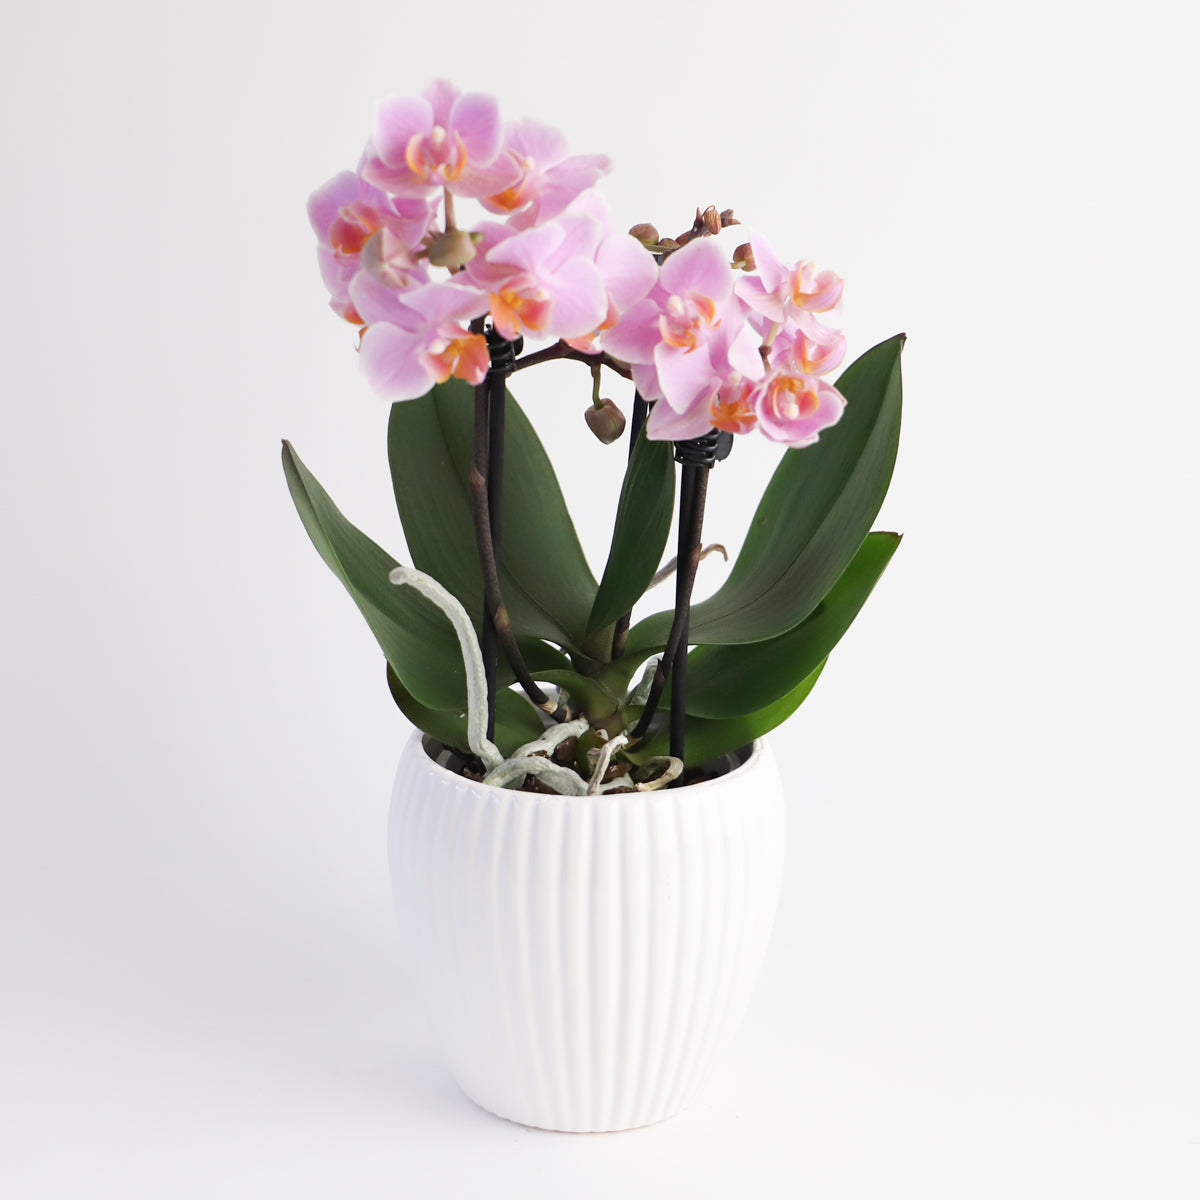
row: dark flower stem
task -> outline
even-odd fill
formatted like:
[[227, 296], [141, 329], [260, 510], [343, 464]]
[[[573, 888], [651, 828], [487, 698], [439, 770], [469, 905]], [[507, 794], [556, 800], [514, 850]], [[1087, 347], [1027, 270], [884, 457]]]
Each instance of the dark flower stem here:
[[603, 352], [591, 354], [575, 349], [564, 342], [560, 341], [550, 346], [517, 359], [512, 368], [514, 372], [549, 361], [567, 359], [582, 362], [589, 365], [604, 365], [626, 379], [632, 378], [632, 371], [629, 365]]
[[490, 370], [484, 382], [476, 386], [473, 455], [469, 483], [477, 544], [484, 589], [484, 610], [481, 642], [488, 696], [488, 738], [494, 737], [498, 649], [502, 649], [522, 687], [533, 703], [549, 711], [554, 706], [532, 678], [520, 653], [502, 597], [499, 574], [499, 553], [504, 453], [505, 382], [508, 371], [501, 367]]
[[[691, 597], [700, 559], [700, 545], [708, 478], [709, 466], [702, 464], [684, 463], [680, 493], [679, 532], [679, 552], [676, 582], [676, 603], [674, 617], [664, 652], [656, 669], [644, 710], [631, 735], [635, 739], [644, 736], [655, 714], [668, 678], [686, 656]], [[674, 714], [672, 722], [671, 754], [682, 759], [682, 713], [685, 700], [683, 670], [673, 687], [673, 711], [678, 704], [680, 713], [678, 739], [676, 735]]]
[[686, 682], [691, 596], [701, 554], [701, 536], [709, 468], [689, 463], [682, 466], [679, 533], [677, 554], [679, 563], [686, 563], [686, 571], [678, 572], [676, 582], [675, 620], [681, 626], [674, 657], [669, 668], [672, 680], [669, 753], [682, 761], [685, 754]]
[[[650, 405], [639, 392], [635, 392], [632, 416], [630, 423], [628, 457], [631, 461], [639, 437], [648, 415]], [[623, 656], [631, 623], [632, 609], [620, 616], [615, 624], [611, 652], [611, 657], [614, 661]]]

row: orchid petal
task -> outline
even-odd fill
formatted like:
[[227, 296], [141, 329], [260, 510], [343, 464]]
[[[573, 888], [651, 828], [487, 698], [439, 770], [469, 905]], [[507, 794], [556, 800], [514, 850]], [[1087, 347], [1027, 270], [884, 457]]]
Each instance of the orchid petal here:
[[558, 164], [567, 157], [569, 147], [567, 139], [559, 130], [527, 118], [514, 121], [508, 125], [504, 141], [507, 147], [521, 158], [532, 158], [539, 171], [544, 171]]
[[559, 337], [578, 337], [592, 332], [607, 316], [607, 296], [599, 273], [594, 264], [583, 257], [570, 260], [546, 282], [555, 302], [548, 332]]
[[653, 406], [646, 423], [646, 434], [649, 439], [662, 441], [667, 440], [674, 441], [685, 440], [706, 434], [712, 427], [706, 405], [697, 405], [683, 413], [679, 413], [660, 401]]
[[681, 295], [688, 292], [700, 293], [720, 303], [732, 293], [733, 277], [726, 254], [716, 242], [708, 238], [702, 238], [691, 242], [669, 256], [662, 265], [660, 278], [663, 288], [670, 294]]
[[714, 390], [718, 383], [707, 347], [702, 345], [692, 350], [683, 350], [661, 343], [655, 349], [654, 359], [665, 401], [678, 412], [683, 412]]
[[434, 382], [420, 361], [419, 354], [423, 341], [420, 335], [385, 323], [371, 325], [363, 334], [360, 352], [362, 367], [372, 387], [382, 395], [395, 400], [413, 399], [425, 394]]
[[498, 104], [493, 97], [480, 93], [469, 93], [458, 97], [454, 102], [447, 123], [448, 131], [460, 135], [468, 153], [468, 161], [473, 168], [489, 167], [501, 149], [502, 133]]
[[623, 361], [631, 363], [649, 363], [653, 361], [655, 348], [661, 341], [658, 323], [660, 308], [653, 300], [645, 299], [637, 302], [628, 308], [614, 327], [604, 332], [602, 341], [607, 351]]
[[428, 101], [422, 97], [390, 96], [379, 103], [375, 113], [372, 137], [374, 147], [383, 163], [389, 167], [404, 167], [407, 148], [412, 135], [428, 133], [434, 123], [434, 110]]
[[789, 268], [780, 260], [765, 237], [757, 232], [751, 232], [750, 243], [755, 258], [756, 270], [766, 292], [772, 293], [788, 283], [790, 275]]
[[613, 234], [603, 240], [597, 251], [596, 263], [610, 295], [619, 309], [626, 309], [649, 294], [658, 278], [658, 268], [653, 257], [642, 244], [628, 234]]

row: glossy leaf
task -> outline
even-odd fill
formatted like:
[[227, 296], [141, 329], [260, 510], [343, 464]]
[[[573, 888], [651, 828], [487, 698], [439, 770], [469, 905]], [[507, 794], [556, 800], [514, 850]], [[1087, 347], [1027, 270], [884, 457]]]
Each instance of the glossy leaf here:
[[777, 638], [749, 645], [709, 645], [698, 647], [689, 655], [687, 673], [687, 708], [690, 716], [721, 719], [730, 718], [766, 707], [793, 690], [823, 662], [852, 623], [899, 545], [899, 534], [877, 532], [869, 535], [849, 566], [813, 612], [797, 626]]
[[581, 715], [586, 715], [596, 723], [616, 712], [620, 706], [621, 697], [610, 690], [599, 680], [568, 670], [549, 670], [539, 672], [536, 677], [539, 681], [551, 684], [566, 691], [570, 697], [573, 707], [583, 710]]
[[[904, 336], [899, 335], [874, 347], [844, 371], [836, 384], [848, 402], [840, 423], [824, 432], [814, 446], [786, 451], [762, 498], [739, 556], [723, 586], [710, 598], [692, 609], [690, 638], [694, 644], [737, 644], [767, 640], [792, 629], [814, 609], [857, 553], [881, 505], [891, 478], [899, 435], [902, 395], [900, 357]], [[664, 645], [672, 614], [661, 612], [639, 623], [630, 633], [627, 653], [645, 656]]]
[[[416, 727], [447, 745], [468, 752], [466, 713], [456, 710], [437, 710], [422, 704], [404, 687], [389, 664], [387, 672], [388, 686], [394, 700], [406, 718]], [[539, 737], [546, 727], [538, 712], [526, 698], [510, 690], [502, 689], [497, 694], [496, 718], [494, 742], [503, 754], [509, 755], [518, 747]]]
[[387, 578], [396, 561], [346, 519], [287, 442], [283, 444], [283, 464], [292, 498], [313, 544], [357, 604], [397, 676], [418, 701], [435, 709], [460, 709], [465, 706], [466, 690], [461, 654], [452, 625], [438, 607], [411, 588], [394, 586]]
[[[413, 565], [437, 579], [461, 601], [479, 627], [482, 591], [468, 481], [472, 457], [474, 418], [473, 388], [453, 379], [420, 398], [393, 404], [389, 425], [388, 450], [396, 501]], [[502, 520], [501, 590], [517, 637], [539, 637], [576, 650], [583, 638], [597, 587], [585, 558], [549, 460], [537, 435], [512, 396], [507, 397]]]
[[[720, 719], [688, 716], [685, 733], [685, 766], [703, 765], [768, 733], [788, 718], [811, 692], [825, 664], [821, 663], [794, 688], [771, 704], [751, 713]], [[654, 756], [669, 753], [669, 735], [665, 725], [650, 735], [648, 739], [627, 756], [639, 764]]]
[[675, 494], [675, 470], [671, 442], [649, 441], [643, 428], [628, 464], [618, 506], [609, 556], [588, 622], [588, 633], [607, 627], [629, 610], [643, 594], [660, 564], [670, 530]]

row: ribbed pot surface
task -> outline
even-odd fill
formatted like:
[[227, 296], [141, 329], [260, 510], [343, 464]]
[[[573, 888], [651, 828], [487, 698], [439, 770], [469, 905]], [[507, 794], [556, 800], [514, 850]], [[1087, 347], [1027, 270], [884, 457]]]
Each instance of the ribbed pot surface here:
[[460, 1087], [483, 1108], [522, 1124], [567, 1131], [612, 1131], [651, 1124], [677, 1113], [700, 1088], [743, 1017], [766, 950], [781, 885], [785, 823], [781, 782], [769, 749], [760, 741], [743, 767], [718, 779], [681, 789], [589, 797], [558, 797], [486, 787], [451, 773], [432, 761], [415, 733], [401, 757], [394, 788], [389, 834], [392, 883], [404, 936], [433, 1021]]

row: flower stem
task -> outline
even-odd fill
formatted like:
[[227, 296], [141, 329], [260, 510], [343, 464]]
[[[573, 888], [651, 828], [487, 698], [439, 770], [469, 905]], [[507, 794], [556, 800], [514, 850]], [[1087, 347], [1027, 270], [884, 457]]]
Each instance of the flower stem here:
[[494, 736], [497, 651], [501, 647], [520, 684], [532, 702], [547, 711], [553, 711], [555, 706], [536, 684], [526, 667], [515, 638], [501, 593], [497, 544], [501, 520], [500, 510], [503, 455], [505, 371], [493, 370], [475, 389], [474, 454], [469, 476], [469, 487], [484, 590], [484, 610], [482, 648], [488, 695], [488, 737]]
[[[628, 457], [631, 460], [641, 432], [647, 418], [650, 405], [641, 395], [639, 391], [635, 391], [632, 415], [630, 423]], [[615, 623], [611, 651], [611, 659], [615, 661], [623, 656], [631, 623], [632, 609], [620, 616]]]
[[632, 370], [629, 365], [603, 352], [591, 354], [577, 350], [564, 342], [560, 341], [552, 345], [518, 358], [512, 368], [514, 372], [549, 361], [564, 359], [579, 361], [589, 365], [604, 365], [626, 379], [632, 378]]
[[672, 700], [672, 756], [682, 758], [682, 726], [684, 706], [684, 663], [686, 659], [691, 597], [700, 558], [700, 544], [709, 470], [708, 465], [684, 462], [681, 480], [679, 522], [679, 547], [675, 613], [664, 653], [658, 664], [644, 710], [631, 736], [635, 739], [644, 736], [655, 714], [668, 678], [673, 671], [677, 671]]

